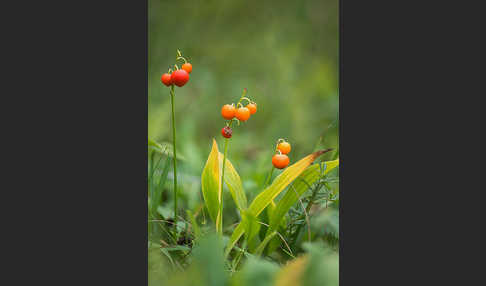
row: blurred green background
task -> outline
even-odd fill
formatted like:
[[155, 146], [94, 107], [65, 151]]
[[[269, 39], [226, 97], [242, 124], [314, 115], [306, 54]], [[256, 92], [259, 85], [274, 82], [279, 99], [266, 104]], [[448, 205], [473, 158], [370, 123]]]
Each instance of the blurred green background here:
[[[338, 0], [275, 1], [171, 1], [149, 0], [149, 13], [148, 128], [149, 138], [159, 142], [172, 142], [171, 130], [169, 89], [159, 82], [161, 75], [175, 63], [176, 49], [180, 50], [193, 67], [189, 82], [182, 88], [176, 88], [176, 101], [177, 151], [187, 160], [181, 161], [181, 196], [186, 197], [187, 207], [193, 208], [200, 199], [199, 177], [204, 166], [211, 147], [212, 138], [216, 138], [219, 148], [223, 150], [223, 139], [220, 132], [225, 123], [220, 112], [222, 105], [238, 101], [244, 87], [248, 89], [247, 96], [258, 103], [258, 112], [240, 126], [234, 128], [228, 155], [243, 180], [245, 189], [249, 192], [249, 200], [261, 190], [259, 186], [270, 170], [272, 154], [277, 138], [286, 138], [292, 145], [292, 151], [289, 155], [291, 164], [318, 148], [338, 148]], [[322, 160], [330, 159], [334, 155], [331, 151]]]

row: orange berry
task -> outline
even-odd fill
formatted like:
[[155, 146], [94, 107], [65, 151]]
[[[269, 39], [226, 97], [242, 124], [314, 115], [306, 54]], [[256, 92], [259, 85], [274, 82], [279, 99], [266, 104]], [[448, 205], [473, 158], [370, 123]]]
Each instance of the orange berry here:
[[257, 109], [257, 107], [256, 103], [251, 103], [246, 106], [250, 111], [251, 115], [252, 114], [256, 113]]
[[287, 142], [283, 141], [285, 142], [282, 142], [277, 145], [277, 149], [281, 151], [282, 154], [288, 154], [291, 150], [291, 145]]
[[275, 154], [272, 158], [272, 163], [275, 168], [282, 169], [288, 166], [289, 162], [289, 159], [287, 155], [283, 154]]
[[221, 113], [224, 119], [230, 120], [234, 118], [236, 110], [234, 106], [234, 105], [225, 104], [222, 108]]
[[241, 107], [237, 109], [235, 115], [237, 119], [241, 121], [245, 121], [249, 119], [250, 117], [250, 110], [248, 108], [244, 107]]
[[191, 73], [192, 69], [192, 65], [189, 63], [185, 63], [182, 65], [182, 69], [184, 69], [187, 73]]

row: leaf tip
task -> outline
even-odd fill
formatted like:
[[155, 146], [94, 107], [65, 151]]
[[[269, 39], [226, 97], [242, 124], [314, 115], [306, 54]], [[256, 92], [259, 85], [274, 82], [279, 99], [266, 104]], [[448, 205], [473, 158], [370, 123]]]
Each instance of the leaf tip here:
[[313, 153], [312, 152], [313, 160], [314, 160], [321, 155], [325, 153], [333, 150], [333, 148], [329, 148], [327, 149], [319, 150]]

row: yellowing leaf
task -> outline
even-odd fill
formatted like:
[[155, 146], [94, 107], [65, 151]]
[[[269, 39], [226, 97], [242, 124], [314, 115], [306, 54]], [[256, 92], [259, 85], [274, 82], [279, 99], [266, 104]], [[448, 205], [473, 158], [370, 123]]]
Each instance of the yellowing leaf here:
[[287, 168], [278, 176], [274, 179], [273, 183], [257, 196], [253, 201], [249, 207], [249, 210], [253, 215], [258, 216], [265, 208], [274, 199], [296, 178], [319, 156], [328, 151], [329, 149], [315, 152], [305, 157], [294, 164]]
[[[331, 149], [328, 149], [317, 151], [305, 157], [287, 168], [278, 176], [274, 180], [270, 186], [268, 187], [256, 197], [248, 208], [248, 212], [257, 217], [272, 201], [276, 197], [316, 159], [316, 158]], [[224, 255], [227, 256], [238, 240], [244, 234], [245, 230], [241, 223], [236, 227], [229, 241]]]
[[[224, 181], [226, 184], [238, 209], [241, 211], [245, 210], [247, 207], [247, 200], [242, 184], [241, 180], [239, 175], [232, 164], [228, 158], [226, 158], [224, 177]], [[223, 154], [219, 152], [220, 167], [223, 165], [223, 158], [224, 158]]]
[[294, 204], [298, 201], [299, 197], [303, 195], [308, 188], [318, 180], [321, 176], [321, 168], [323, 169], [322, 176], [326, 175], [329, 172], [339, 165], [339, 159], [336, 160], [323, 162], [320, 168], [320, 164], [316, 164], [311, 166], [304, 171], [295, 181], [280, 200], [275, 208], [272, 212], [270, 219], [269, 228], [267, 229], [266, 236], [270, 235], [273, 231], [277, 230], [278, 227], [281, 221], [284, 219], [285, 215]]
[[203, 170], [201, 177], [201, 184], [203, 197], [210, 216], [212, 220], [216, 223], [216, 228], [218, 229], [221, 227], [220, 222], [220, 215], [221, 187], [220, 183], [221, 179], [219, 161], [218, 155], [219, 153], [217, 143], [213, 138], [213, 143], [212, 148], [207, 161]]

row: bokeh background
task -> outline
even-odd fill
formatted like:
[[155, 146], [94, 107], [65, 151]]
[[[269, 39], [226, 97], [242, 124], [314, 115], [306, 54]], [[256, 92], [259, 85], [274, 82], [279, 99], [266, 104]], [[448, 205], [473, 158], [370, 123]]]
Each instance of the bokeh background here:
[[[148, 137], [158, 142], [171, 142], [169, 89], [160, 83], [160, 77], [175, 61], [177, 48], [194, 65], [189, 82], [182, 88], [176, 88], [176, 118], [178, 151], [185, 160], [181, 160], [180, 167], [181, 196], [187, 207], [192, 208], [200, 201], [200, 176], [211, 147], [212, 138], [216, 138], [219, 148], [223, 150], [223, 139], [220, 132], [225, 123], [220, 112], [223, 104], [237, 102], [244, 88], [248, 89], [247, 96], [258, 103], [258, 112], [239, 127], [234, 128], [228, 155], [241, 177], [250, 202], [255, 194], [261, 191], [259, 187], [270, 170], [272, 154], [277, 138], [286, 138], [292, 145], [292, 151], [289, 156], [292, 163], [318, 148], [338, 148], [338, 0], [268, 1], [247, 0], [243, 1], [173, 1], [149, 0], [148, 97]], [[336, 155], [331, 152], [322, 159], [326, 160]], [[232, 203], [230, 198], [225, 206]]]

